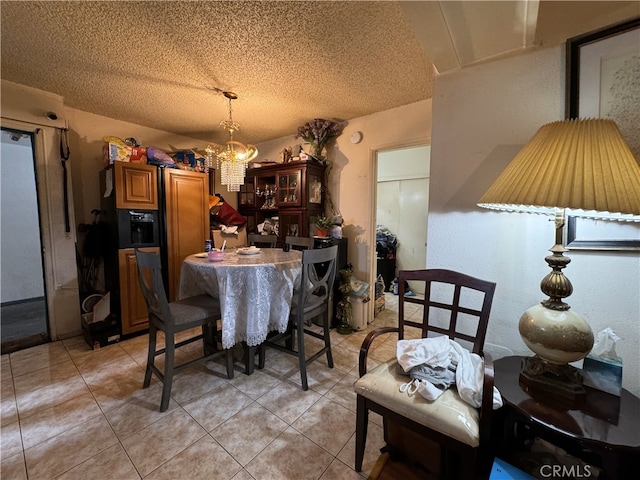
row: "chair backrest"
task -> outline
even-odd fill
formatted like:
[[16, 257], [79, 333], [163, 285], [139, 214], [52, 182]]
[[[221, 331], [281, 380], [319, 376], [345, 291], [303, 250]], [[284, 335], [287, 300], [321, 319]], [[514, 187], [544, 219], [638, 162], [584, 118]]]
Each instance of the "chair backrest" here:
[[248, 246], [248, 244], [246, 228], [244, 226], [237, 229], [237, 235], [233, 234], [226, 234], [219, 230], [212, 230], [213, 243], [215, 248], [221, 248], [226, 239], [226, 244], [225, 248], [233, 248], [244, 247]]
[[305, 250], [314, 248], [314, 238], [308, 237], [286, 236], [285, 240], [285, 244], [289, 245], [291, 249], [298, 250]]
[[298, 298], [294, 298], [292, 314], [299, 316], [304, 320], [313, 319], [328, 309], [329, 301], [336, 273], [337, 245], [326, 248], [304, 250], [302, 258], [302, 273], [300, 286], [296, 292]]
[[[424, 339], [431, 332], [442, 335], [446, 335], [453, 340], [459, 339], [471, 343], [471, 352], [479, 354], [483, 351], [489, 317], [496, 284], [453, 271], [441, 269], [426, 269], [422, 270], [400, 270], [398, 276], [398, 285], [399, 301], [398, 305], [399, 339], [403, 339], [405, 326], [420, 328]], [[417, 296], [406, 296], [406, 281], [424, 282], [424, 298]], [[405, 318], [405, 304], [416, 304], [423, 307], [421, 322]], [[415, 308], [411, 308], [409, 315], [415, 315]]]
[[168, 324], [172, 321], [173, 317], [171, 315], [162, 277], [161, 261], [159, 253], [155, 252], [145, 252], [135, 248], [138, 277], [138, 281], [147, 306], [149, 317], [153, 316], [163, 323]]
[[275, 248], [278, 239], [277, 235], [248, 234], [248, 244], [251, 246], [255, 246], [269, 248]]

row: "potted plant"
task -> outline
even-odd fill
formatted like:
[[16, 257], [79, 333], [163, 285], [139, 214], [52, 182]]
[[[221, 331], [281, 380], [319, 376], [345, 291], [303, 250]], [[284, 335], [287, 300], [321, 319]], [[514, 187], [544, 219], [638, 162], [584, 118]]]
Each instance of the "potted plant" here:
[[316, 217], [315, 222], [317, 229], [315, 234], [319, 237], [328, 237], [329, 233], [329, 230], [333, 224], [333, 219], [323, 215]]

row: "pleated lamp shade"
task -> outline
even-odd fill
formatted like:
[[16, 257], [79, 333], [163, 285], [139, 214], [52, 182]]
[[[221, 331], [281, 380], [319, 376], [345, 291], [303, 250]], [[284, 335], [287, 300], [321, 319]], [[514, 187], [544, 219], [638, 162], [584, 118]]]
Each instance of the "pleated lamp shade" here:
[[640, 221], [640, 167], [623, 138], [615, 122], [605, 119], [571, 119], [547, 124], [541, 127], [481, 198], [478, 205], [482, 207], [503, 210], [554, 214], [556, 208], [565, 208], [569, 215], [596, 218], [607, 218], [626, 221]]

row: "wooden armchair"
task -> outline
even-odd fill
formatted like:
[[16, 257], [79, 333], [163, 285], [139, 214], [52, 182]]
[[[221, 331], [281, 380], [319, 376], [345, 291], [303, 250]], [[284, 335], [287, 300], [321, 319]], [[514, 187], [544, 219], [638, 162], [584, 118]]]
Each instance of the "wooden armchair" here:
[[[398, 372], [398, 363], [395, 357], [367, 372], [367, 356], [374, 340], [384, 334], [396, 333], [398, 340], [446, 335], [472, 352], [483, 356], [483, 349], [495, 284], [449, 270], [429, 269], [399, 272], [399, 294], [398, 327], [384, 327], [370, 332], [362, 343], [359, 360], [360, 379], [356, 381], [357, 404], [355, 470], [361, 472], [366, 440], [369, 410], [383, 415], [386, 448], [391, 454], [403, 450], [392, 442], [403, 435], [392, 434], [403, 428], [420, 441], [419, 450], [421, 455], [427, 455], [427, 448], [435, 449], [436, 467], [444, 478], [488, 478], [492, 461], [491, 449], [489, 444], [493, 403], [493, 365], [489, 356], [484, 354], [484, 381], [482, 389], [482, 406], [478, 409], [462, 400], [453, 386], [445, 391], [435, 401], [429, 401], [417, 393], [411, 396], [400, 390], [399, 386], [410, 379]], [[425, 296], [405, 296], [405, 281], [420, 282], [424, 287]]]

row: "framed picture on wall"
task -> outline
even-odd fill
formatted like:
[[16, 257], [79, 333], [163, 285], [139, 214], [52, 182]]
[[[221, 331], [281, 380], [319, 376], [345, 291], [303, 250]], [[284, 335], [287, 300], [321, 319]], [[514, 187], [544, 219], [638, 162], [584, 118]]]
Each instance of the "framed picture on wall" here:
[[[609, 118], [615, 121], [636, 159], [640, 164], [640, 75], [640, 17], [572, 38], [566, 41], [566, 118]], [[640, 250], [640, 224], [625, 224], [604, 220], [592, 220], [575, 217], [568, 217], [565, 239], [566, 246], [571, 249], [614, 250]]]

